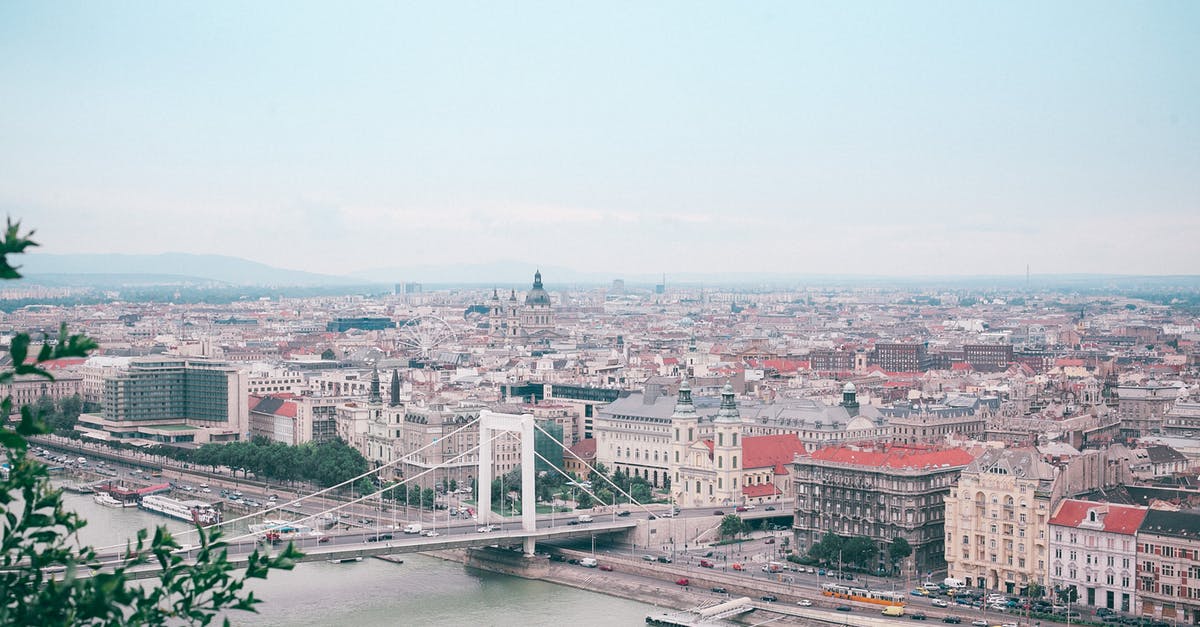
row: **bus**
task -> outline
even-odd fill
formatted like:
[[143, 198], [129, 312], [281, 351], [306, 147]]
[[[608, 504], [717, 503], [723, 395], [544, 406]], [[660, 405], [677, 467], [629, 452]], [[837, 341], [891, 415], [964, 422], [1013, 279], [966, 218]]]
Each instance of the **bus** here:
[[822, 595], [843, 599], [888, 606], [904, 606], [906, 602], [903, 593], [888, 591], [875, 591], [859, 587], [853, 587], [835, 583], [826, 583], [821, 586]]

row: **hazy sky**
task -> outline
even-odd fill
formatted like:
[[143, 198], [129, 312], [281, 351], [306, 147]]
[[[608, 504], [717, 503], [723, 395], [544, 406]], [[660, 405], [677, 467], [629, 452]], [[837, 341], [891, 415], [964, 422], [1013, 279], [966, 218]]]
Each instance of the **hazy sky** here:
[[512, 259], [591, 271], [747, 271], [896, 274], [1065, 272], [1200, 273], [1200, 2], [601, 2], [388, 2], [6, 2], [0, 3], [0, 209], [37, 228], [46, 252], [192, 252], [236, 255], [284, 267], [336, 274], [381, 267]]

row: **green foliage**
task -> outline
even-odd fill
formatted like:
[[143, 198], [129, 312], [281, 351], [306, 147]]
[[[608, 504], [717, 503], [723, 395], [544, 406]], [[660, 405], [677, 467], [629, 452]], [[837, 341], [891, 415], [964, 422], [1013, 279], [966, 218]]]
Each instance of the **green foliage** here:
[[178, 460], [213, 469], [223, 466], [246, 475], [253, 472], [257, 477], [281, 482], [310, 481], [322, 487], [337, 485], [364, 473], [369, 469], [369, 464], [357, 450], [338, 440], [316, 444], [293, 446], [260, 438], [250, 442], [210, 443], [193, 450], [164, 446], [155, 448], [152, 452]]
[[1074, 603], [1078, 601], [1078, 589], [1074, 586], [1066, 586], [1068, 587], [1061, 588], [1057, 590], [1057, 597], [1064, 603]]
[[1044, 589], [1039, 583], [1033, 582], [1035, 583], [1030, 583], [1027, 589], [1027, 596], [1032, 599], [1037, 599], [1042, 597], [1045, 593]]
[[908, 541], [904, 538], [900, 537], [895, 537], [889, 547], [889, 558], [894, 565], [912, 554], [912, 548]]
[[719, 535], [724, 538], [738, 536], [749, 531], [749, 526], [741, 517], [731, 514], [724, 516], [721, 521], [719, 531]]
[[[7, 477], [0, 481], [0, 506], [4, 507], [0, 528], [0, 625], [208, 625], [229, 610], [254, 611], [260, 600], [244, 590], [246, 579], [265, 578], [271, 569], [291, 569], [301, 554], [291, 545], [275, 556], [253, 552], [243, 573], [236, 573], [219, 532], [197, 529], [199, 541], [195, 564], [186, 564], [179, 545], [161, 525], [150, 541], [145, 530], [138, 531], [135, 543], [116, 555], [100, 555], [91, 547], [79, 547], [76, 534], [87, 522], [63, 506], [62, 491], [52, 488], [45, 464], [27, 456], [27, 436], [48, 433], [57, 413], [78, 415], [82, 402], [58, 403], [45, 399], [36, 405], [19, 407], [20, 420], [14, 429], [0, 424], [0, 447], [10, 468]], [[85, 357], [97, 344], [82, 335], [68, 335], [64, 324], [55, 339], [46, 339], [35, 353], [30, 352], [32, 337], [23, 333], [13, 337], [9, 351], [13, 366], [0, 373], [0, 383], [11, 382], [16, 375], [27, 375], [53, 381], [53, 376], [42, 367], [47, 361], [69, 357]], [[15, 279], [21, 276], [6, 257], [37, 245], [19, 233], [19, 225], [9, 220], [0, 249], [0, 279]], [[157, 568], [158, 581], [151, 585], [133, 584], [131, 569]], [[0, 401], [3, 416], [13, 415], [13, 398], [9, 396]]]
[[844, 543], [844, 538], [828, 531], [823, 538], [818, 542], [810, 547], [808, 554], [812, 558], [824, 563], [837, 562]]
[[854, 537], [846, 541], [842, 548], [842, 559], [844, 563], [853, 564], [864, 568], [870, 565], [876, 558], [879, 552], [877, 547], [873, 541], [869, 538], [863, 537]]

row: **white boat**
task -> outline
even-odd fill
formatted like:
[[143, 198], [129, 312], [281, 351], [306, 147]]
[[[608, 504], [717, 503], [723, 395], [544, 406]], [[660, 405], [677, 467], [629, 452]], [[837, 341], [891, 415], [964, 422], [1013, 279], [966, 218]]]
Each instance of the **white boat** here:
[[211, 504], [195, 500], [181, 501], [173, 498], [160, 495], [149, 495], [141, 499], [140, 508], [189, 522], [197, 522], [203, 525], [208, 525], [220, 522], [221, 515]]
[[117, 499], [106, 493], [94, 493], [93, 500], [99, 504], [108, 507], [123, 507], [124, 503]]
[[363, 557], [357, 556], [355, 557], [337, 558], [328, 560], [329, 562], [335, 564], [350, 563], [361, 562]]
[[297, 539], [303, 537], [314, 537], [324, 535], [320, 532], [315, 530], [310, 526], [277, 519], [266, 519], [261, 523], [249, 525], [250, 531], [265, 537], [266, 532], [273, 532], [278, 534], [278, 539], [283, 540], [288, 540]]

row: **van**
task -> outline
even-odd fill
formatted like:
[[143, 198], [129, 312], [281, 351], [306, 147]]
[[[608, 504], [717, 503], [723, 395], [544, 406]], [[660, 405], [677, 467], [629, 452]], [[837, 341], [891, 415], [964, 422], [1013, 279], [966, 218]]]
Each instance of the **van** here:
[[597, 567], [598, 563], [595, 558], [584, 558], [579, 561], [580, 565], [589, 568], [593, 568]]
[[403, 528], [403, 532], [407, 534], [417, 534], [421, 533], [423, 529], [423, 525], [419, 523], [414, 523], [408, 525]]
[[947, 588], [956, 589], [961, 589], [966, 587], [965, 582], [960, 579], [949, 577], [944, 579], [943, 583]]
[[881, 615], [895, 617], [904, 615], [904, 606], [900, 605], [892, 605], [884, 608]]
[[588, 523], [593, 522], [593, 517], [587, 514], [583, 514], [578, 516], [578, 523]]

